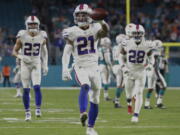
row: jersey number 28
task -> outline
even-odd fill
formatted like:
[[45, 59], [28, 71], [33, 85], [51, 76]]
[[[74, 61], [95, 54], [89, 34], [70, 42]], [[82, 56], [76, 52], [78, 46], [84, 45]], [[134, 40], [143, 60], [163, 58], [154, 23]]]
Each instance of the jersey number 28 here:
[[129, 50], [129, 62], [134, 63], [143, 63], [144, 61], [145, 51], [141, 50]]

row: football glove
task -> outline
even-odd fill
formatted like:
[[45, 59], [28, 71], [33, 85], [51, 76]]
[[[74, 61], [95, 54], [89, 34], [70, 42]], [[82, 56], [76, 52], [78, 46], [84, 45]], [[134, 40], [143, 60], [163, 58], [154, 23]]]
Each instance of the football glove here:
[[30, 64], [32, 61], [30, 57], [23, 57], [22, 55], [18, 55], [17, 58], [18, 58], [24, 62], [26, 64]]
[[43, 66], [42, 68], [42, 72], [43, 76], [46, 76], [48, 73], [48, 66]]
[[67, 81], [72, 80], [71, 73], [70, 75], [70, 70], [67, 70], [63, 71], [62, 75], [62, 79], [63, 81]]
[[153, 69], [153, 65], [152, 64], [148, 64], [146, 67], [146, 70], [151, 71]]
[[129, 74], [129, 70], [124, 64], [122, 67], [123, 74], [126, 76], [130, 75]]

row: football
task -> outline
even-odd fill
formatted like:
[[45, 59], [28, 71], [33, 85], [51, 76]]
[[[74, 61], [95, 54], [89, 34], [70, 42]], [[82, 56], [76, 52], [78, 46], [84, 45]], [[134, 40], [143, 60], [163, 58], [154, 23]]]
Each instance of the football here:
[[102, 8], [97, 8], [93, 9], [91, 16], [92, 19], [95, 20], [101, 20], [105, 19], [108, 15], [108, 12]]

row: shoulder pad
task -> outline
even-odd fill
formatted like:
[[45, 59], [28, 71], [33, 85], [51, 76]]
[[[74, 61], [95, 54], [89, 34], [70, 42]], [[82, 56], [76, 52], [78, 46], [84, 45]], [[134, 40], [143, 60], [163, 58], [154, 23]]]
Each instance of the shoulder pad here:
[[48, 32], [42, 30], [40, 31], [42, 35], [44, 38], [48, 38], [47, 33]]
[[16, 38], [20, 38], [21, 36], [25, 34], [26, 30], [20, 30], [17, 35]]
[[76, 31], [72, 29], [75, 27], [70, 27], [65, 29], [64, 29], [62, 33], [63, 37], [63, 38], [67, 40], [67, 39], [71, 41], [73, 40], [73, 32]]

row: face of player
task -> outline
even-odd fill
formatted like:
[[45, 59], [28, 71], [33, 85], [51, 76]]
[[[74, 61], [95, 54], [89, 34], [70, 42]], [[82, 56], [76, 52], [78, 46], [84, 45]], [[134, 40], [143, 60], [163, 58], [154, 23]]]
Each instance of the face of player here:
[[80, 22], [88, 22], [88, 16], [90, 16], [86, 13], [77, 13], [76, 16], [77, 21]]
[[76, 13], [76, 21], [79, 27], [83, 29], [87, 29], [89, 27], [89, 23], [90, 19], [89, 21], [89, 15], [88, 14], [84, 12], [85, 13], [82, 12], [80, 13]]
[[132, 32], [132, 36], [137, 44], [139, 44], [142, 40], [144, 36], [143, 37], [143, 32], [139, 31], [134, 31], [136, 32]]
[[32, 34], [37, 34], [39, 27], [38, 29], [38, 24], [36, 23], [31, 23], [29, 24], [28, 25], [28, 31]]

